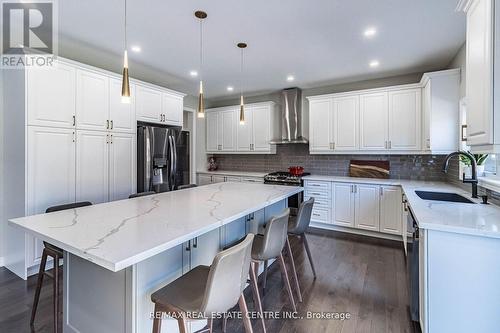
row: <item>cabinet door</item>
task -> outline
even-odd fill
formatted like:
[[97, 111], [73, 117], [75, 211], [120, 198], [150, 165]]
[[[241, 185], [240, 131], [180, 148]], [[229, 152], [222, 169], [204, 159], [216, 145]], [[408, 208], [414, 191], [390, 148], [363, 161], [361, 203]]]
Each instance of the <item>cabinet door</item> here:
[[222, 137], [221, 143], [223, 151], [236, 151], [236, 129], [239, 123], [237, 120], [237, 113], [235, 109], [232, 110], [221, 111], [219, 115], [219, 130], [221, 131]]
[[165, 116], [165, 122], [170, 125], [182, 126], [183, 120], [183, 98], [180, 96], [174, 95], [167, 93], [162, 94], [163, 97], [162, 112]]
[[251, 110], [253, 123], [252, 128], [253, 131], [252, 140], [253, 145], [252, 148], [253, 151], [270, 151], [271, 149], [270, 143], [271, 127], [271, 110], [269, 106], [254, 106], [249, 109]]
[[326, 99], [322, 100], [313, 100], [309, 102], [310, 110], [309, 114], [310, 128], [310, 137], [309, 148], [311, 152], [331, 151], [333, 141], [332, 130], [333, 115], [332, 110], [332, 104], [331, 99]]
[[219, 228], [202, 235], [192, 240], [191, 241], [191, 249], [190, 268], [192, 269], [200, 265], [210, 266], [214, 258], [220, 250], [220, 232]]
[[402, 226], [403, 222], [401, 219], [402, 215], [401, 194], [401, 189], [398, 187], [394, 187], [382, 186], [380, 191], [381, 195], [380, 210], [380, 231], [397, 235], [402, 235]]
[[379, 231], [379, 226], [380, 216], [379, 212], [380, 206], [380, 187], [376, 185], [355, 184], [356, 200], [356, 213], [355, 224], [356, 228], [375, 231]]
[[48, 69], [35, 69], [31, 68], [27, 70], [27, 111], [28, 125], [50, 126], [70, 128], [74, 126], [74, 117], [76, 114], [76, 99], [75, 95], [76, 91], [76, 70], [72, 67], [58, 62], [55, 67]]
[[222, 229], [222, 237], [223, 235], [222, 243], [224, 247], [229, 247], [233, 245], [240, 240], [246, 236], [247, 222], [249, 222], [249, 216], [245, 216], [223, 226]]
[[[75, 149], [74, 130], [68, 129], [28, 126], [27, 132], [27, 215], [31, 215], [43, 213], [48, 207], [63, 204], [71, 203], [75, 202]], [[43, 243], [37, 239], [30, 237], [31, 241], [28, 245], [28, 267], [39, 262], [43, 248]]]
[[333, 197], [333, 224], [349, 227], [354, 227], [355, 213], [355, 200], [353, 188], [354, 185], [345, 183], [332, 183]]
[[225, 182], [242, 182], [241, 177], [231, 176], [225, 176]]
[[388, 95], [385, 91], [380, 93], [366, 94], [360, 95], [360, 150], [385, 150], [387, 146], [388, 136]]
[[347, 96], [349, 97], [335, 98], [333, 101], [333, 110], [334, 116], [332, 128], [333, 127], [334, 144], [333, 146], [334, 150], [359, 150], [359, 134], [358, 130], [359, 126], [359, 96]]
[[161, 123], [162, 105], [162, 91], [154, 89], [140, 85], [136, 85], [136, 115], [138, 120], [146, 122]]
[[110, 129], [115, 132], [119, 132], [136, 133], [136, 121], [135, 108], [136, 92], [134, 83], [130, 85], [131, 93], [131, 103], [122, 103], [121, 98], [121, 80], [110, 78], [109, 89], [110, 117]]
[[237, 151], [250, 151], [252, 147], [253, 141], [252, 143], [253, 129], [254, 124], [253, 121], [253, 113], [250, 108], [245, 108], [245, 124], [238, 124], [237, 129]]
[[389, 148], [393, 150], [420, 150], [421, 138], [421, 89], [410, 89], [406, 90], [389, 92]]
[[494, 119], [493, 118], [493, 50], [493, 1], [489, 0], [478, 0], [472, 1], [467, 13], [466, 52], [466, 73], [467, 119], [467, 145], [481, 145], [494, 143], [493, 130]]
[[109, 135], [107, 131], [95, 131], [77, 130], [76, 165], [76, 201], [89, 201], [95, 204], [107, 202], [109, 198], [108, 185], [108, 171]]
[[78, 129], [101, 130], [107, 130], [109, 126], [109, 80], [107, 76], [93, 72], [82, 70], [77, 70], [76, 108], [76, 125]]
[[110, 165], [109, 170], [109, 198], [111, 201], [125, 199], [131, 194], [136, 193], [136, 189], [137, 183], [136, 179], [137, 175], [136, 170], [136, 137], [134, 133], [110, 133], [110, 146], [109, 161]]
[[219, 176], [214, 175], [211, 179], [211, 183], [221, 183], [225, 181], [225, 176]]
[[431, 138], [431, 119], [432, 99], [431, 80], [429, 80], [424, 87], [422, 91], [422, 131], [423, 135], [422, 140], [422, 150], [427, 150], [427, 151], [431, 150], [431, 146], [430, 142]]
[[200, 174], [198, 176], [198, 185], [200, 186], [207, 185], [212, 183], [211, 178], [213, 176], [208, 175]]
[[219, 136], [220, 136], [219, 129], [219, 112], [206, 112], [205, 116], [206, 120], [206, 148], [207, 152], [213, 152], [218, 151], [220, 147], [220, 143]]

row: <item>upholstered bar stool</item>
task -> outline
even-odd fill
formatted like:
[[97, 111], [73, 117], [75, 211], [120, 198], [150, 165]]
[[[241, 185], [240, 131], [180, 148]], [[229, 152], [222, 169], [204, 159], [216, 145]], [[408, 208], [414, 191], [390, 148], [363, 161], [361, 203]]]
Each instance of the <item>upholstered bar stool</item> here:
[[152, 195], [156, 194], [156, 192], [152, 191], [148, 191], [146, 192], [142, 192], [129, 195], [129, 199], [140, 197]]
[[217, 254], [210, 267], [206, 266], [198, 266], [161, 289], [152, 294], [151, 299], [155, 305], [155, 313], [153, 325], [153, 333], [160, 333], [161, 327], [161, 318], [158, 313], [165, 313], [174, 315], [178, 322], [180, 333], [188, 333], [187, 322], [190, 314], [201, 314], [208, 318], [208, 327], [205, 331], [212, 332], [212, 314], [216, 313], [221, 314], [225, 313], [238, 303], [243, 315], [244, 326], [247, 333], [253, 333], [243, 292], [250, 267], [252, 243], [254, 238], [254, 234], [249, 234], [242, 242]]
[[[63, 250], [46, 242], [43, 242], [44, 247], [40, 264], [36, 288], [30, 322], [30, 326], [33, 328], [40, 296], [44, 275], [53, 278], [53, 290], [54, 332], [57, 333], [59, 330], [59, 317], [60, 313], [59, 308], [59, 275], [58, 266], [59, 260], [63, 258]], [[78, 208], [93, 205], [89, 202], [78, 202], [75, 203], [60, 205], [47, 208], [46, 213]], [[53, 274], [45, 271], [47, 259], [50, 256], [53, 260]]]

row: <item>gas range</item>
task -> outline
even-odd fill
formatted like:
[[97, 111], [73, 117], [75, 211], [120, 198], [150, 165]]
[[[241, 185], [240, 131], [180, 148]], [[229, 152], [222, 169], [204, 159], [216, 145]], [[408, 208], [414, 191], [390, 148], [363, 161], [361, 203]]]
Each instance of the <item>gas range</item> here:
[[302, 177], [305, 176], [309, 175], [309, 173], [305, 173], [304, 172], [302, 176], [294, 176], [289, 173], [290, 172], [278, 171], [280, 172], [276, 172], [270, 173], [264, 177], [264, 180], [265, 184], [275, 184], [293, 186], [301, 186], [302, 184]]

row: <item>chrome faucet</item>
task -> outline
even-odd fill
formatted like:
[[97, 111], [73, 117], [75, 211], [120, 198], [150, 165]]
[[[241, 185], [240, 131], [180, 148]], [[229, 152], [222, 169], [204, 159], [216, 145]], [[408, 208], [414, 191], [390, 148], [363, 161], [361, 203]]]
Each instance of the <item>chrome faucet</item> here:
[[463, 183], [470, 183], [472, 186], [472, 198], [478, 198], [477, 189], [478, 180], [477, 177], [477, 164], [475, 159], [473, 155], [467, 152], [463, 151], [457, 151], [459, 152], [454, 152], [446, 156], [443, 166], [443, 172], [446, 173], [448, 168], [449, 161], [452, 157], [461, 155], [467, 157], [471, 162], [472, 169], [471, 174], [472, 172], [471, 178], [467, 179], [466, 180], [465, 173], [464, 171], [463, 176]]

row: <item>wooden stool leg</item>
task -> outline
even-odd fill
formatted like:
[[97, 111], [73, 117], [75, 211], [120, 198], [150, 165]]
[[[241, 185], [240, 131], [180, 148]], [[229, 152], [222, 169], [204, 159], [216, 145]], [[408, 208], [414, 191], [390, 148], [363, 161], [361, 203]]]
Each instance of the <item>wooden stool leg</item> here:
[[159, 306], [155, 304], [153, 322], [153, 328], [152, 333], [160, 333], [161, 331], [161, 324], [162, 322], [161, 313], [159, 317], [157, 313], [161, 312]]
[[59, 256], [55, 255], [53, 258], [53, 295], [54, 317], [54, 332], [57, 333], [59, 332]]
[[254, 307], [259, 313], [263, 331], [265, 333], [267, 332], [263, 313], [262, 305], [258, 288], [257, 280], [258, 268], [258, 264], [254, 262], [251, 262], [250, 271], [250, 282], [251, 282], [254, 299]]
[[181, 314], [178, 319], [179, 332], [182, 333], [188, 333], [187, 321], [185, 315], [183, 314]]
[[263, 279], [262, 283], [263, 289], [263, 295], [265, 295], [266, 289], [267, 280], [268, 268], [268, 260], [265, 260], [264, 263]]
[[245, 299], [243, 294], [241, 294], [238, 302], [240, 309], [243, 315], [243, 320], [245, 331], [247, 333], [253, 333], [253, 330], [251, 324]]
[[303, 241], [306, 251], [308, 257], [313, 273], [314, 279], [316, 279], [316, 272], [313, 261], [309, 246], [307, 239], [304, 233], [303, 235], [302, 233], [301, 237]]
[[207, 327], [208, 325], [208, 332], [211, 333], [213, 332], [213, 318], [208, 318]]
[[37, 284], [33, 303], [32, 308], [31, 318], [30, 322], [30, 326], [33, 327], [40, 296], [41, 289], [43, 284], [43, 279], [45, 274], [45, 270], [47, 258], [47, 252], [44, 248], [42, 255], [37, 281]]
[[297, 292], [298, 296], [298, 301], [300, 302], [304, 301], [302, 299], [301, 291], [298, 279], [298, 277], [295, 264], [293, 255], [288, 237], [287, 235], [286, 242], [287, 251], [288, 253], [290, 258], [292, 270], [292, 274], [294, 279]]
[[224, 316], [222, 326], [222, 332], [225, 333], [226, 333], [227, 325], [228, 318], [227, 316], [227, 312]]
[[285, 285], [291, 302], [294, 312], [297, 312], [296, 306], [291, 288], [290, 283], [283, 256], [281, 253], [278, 259], [279, 263], [282, 273]]

